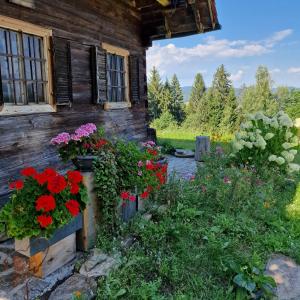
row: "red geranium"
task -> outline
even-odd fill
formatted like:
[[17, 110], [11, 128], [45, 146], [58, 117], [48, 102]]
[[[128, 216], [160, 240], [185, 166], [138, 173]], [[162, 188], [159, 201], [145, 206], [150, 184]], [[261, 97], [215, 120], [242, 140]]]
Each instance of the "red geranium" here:
[[79, 186], [77, 184], [73, 184], [72, 182], [70, 189], [70, 193], [76, 195], [74, 194], [78, 194], [80, 189], [79, 190]]
[[76, 184], [81, 182], [83, 178], [80, 172], [75, 170], [76, 171], [68, 171], [67, 174], [68, 180], [72, 183], [76, 183]]
[[37, 220], [41, 227], [44, 228], [45, 228], [52, 224], [53, 220], [51, 216], [43, 215], [41, 215], [37, 217]]
[[134, 195], [130, 195], [129, 197], [129, 201], [134, 202], [136, 201], [136, 196]]
[[36, 201], [36, 210], [38, 211], [43, 210], [44, 212], [48, 212], [55, 209], [56, 205], [55, 198], [51, 195], [41, 195]]
[[147, 161], [146, 164], [146, 169], [149, 170], [154, 170], [155, 168], [155, 166], [152, 161]]
[[162, 173], [166, 173], [168, 169], [168, 164], [166, 164], [161, 167], [161, 171]]
[[158, 151], [154, 149], [147, 149], [147, 152], [152, 155], [155, 156], [157, 156], [158, 155]]
[[24, 185], [23, 181], [22, 180], [18, 180], [14, 182], [11, 182], [9, 185], [10, 190], [11, 189], [14, 189], [19, 190], [23, 189]]
[[77, 216], [79, 214], [80, 210], [80, 206], [78, 202], [78, 201], [72, 199], [67, 202], [66, 203], [65, 205], [66, 207], [69, 211], [72, 216]]
[[149, 197], [149, 193], [147, 190], [143, 192], [140, 196], [142, 199], [147, 199]]
[[158, 172], [157, 171], [156, 176], [161, 184], [164, 184], [166, 180], [164, 175], [160, 172]]
[[21, 175], [28, 177], [32, 176], [32, 177], [36, 175], [37, 173], [36, 169], [32, 167], [27, 167], [29, 168], [26, 168], [22, 170], [21, 171]]
[[35, 174], [34, 177], [40, 185], [42, 185], [49, 181], [49, 179], [58, 175], [58, 173], [52, 168], [47, 168], [41, 173]]
[[108, 141], [104, 139], [99, 139], [95, 145], [95, 148], [98, 149], [102, 148], [102, 147], [108, 143]]
[[49, 178], [48, 179], [48, 183], [47, 187], [50, 192], [54, 194], [58, 194], [59, 193], [65, 189], [67, 185], [67, 183], [63, 175], [57, 175]]
[[125, 191], [121, 192], [121, 193], [120, 197], [124, 200], [129, 199], [130, 193], [128, 192]]

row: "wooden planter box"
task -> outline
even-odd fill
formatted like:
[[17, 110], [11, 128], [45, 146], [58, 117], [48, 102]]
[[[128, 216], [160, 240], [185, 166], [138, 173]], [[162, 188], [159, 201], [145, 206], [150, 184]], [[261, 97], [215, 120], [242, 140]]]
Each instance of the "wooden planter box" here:
[[35, 276], [40, 278], [44, 278], [58, 269], [73, 259], [76, 254], [76, 231], [82, 228], [82, 215], [80, 214], [70, 222], [70, 223], [55, 231], [54, 235], [50, 239], [42, 238], [27, 238], [20, 240], [15, 240], [15, 250], [28, 258], [29, 272]]
[[128, 200], [122, 205], [121, 212], [121, 217], [122, 221], [127, 222], [132, 218], [134, 217], [138, 210], [138, 201], [136, 196], [136, 201], [134, 202]]

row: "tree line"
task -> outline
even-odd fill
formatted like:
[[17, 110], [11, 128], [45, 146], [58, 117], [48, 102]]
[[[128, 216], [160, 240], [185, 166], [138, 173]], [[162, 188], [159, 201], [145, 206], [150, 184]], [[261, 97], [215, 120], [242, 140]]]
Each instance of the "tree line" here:
[[286, 87], [278, 87], [276, 90], [272, 89], [273, 83], [270, 73], [266, 66], [259, 66], [256, 73], [256, 81], [254, 85], [248, 86], [243, 86], [239, 95], [236, 95], [230, 76], [222, 64], [216, 71], [214, 75], [211, 87], [206, 88], [202, 74], [198, 73], [195, 77], [188, 103], [184, 103], [183, 90], [175, 73], [169, 82], [168, 78], [164, 84], [158, 71], [155, 67], [151, 70], [148, 86], [148, 92], [149, 114], [155, 128], [162, 129], [169, 127], [183, 126], [189, 128], [200, 129], [204, 131], [218, 133], [233, 132], [249, 112], [250, 113], [261, 111], [271, 116], [280, 110], [284, 110], [294, 119], [300, 116], [300, 90]]

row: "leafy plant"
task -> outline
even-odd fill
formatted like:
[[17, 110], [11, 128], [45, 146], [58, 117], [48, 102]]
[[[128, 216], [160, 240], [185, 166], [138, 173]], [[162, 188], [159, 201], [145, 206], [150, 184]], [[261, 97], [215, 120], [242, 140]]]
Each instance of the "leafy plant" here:
[[252, 298], [260, 298], [270, 299], [274, 294], [274, 288], [277, 286], [273, 278], [264, 274], [263, 271], [256, 267], [252, 267], [248, 265], [240, 266], [232, 265], [233, 271], [237, 272], [233, 279], [234, 284], [238, 287], [237, 294], [237, 299], [244, 299], [248, 294]]
[[27, 237], [33, 237], [37, 236], [50, 237], [56, 229], [68, 223], [84, 209], [87, 202], [87, 197], [86, 190], [82, 182], [82, 175], [77, 171], [68, 171], [66, 176], [62, 176], [53, 169], [48, 168], [39, 174], [33, 167], [22, 169], [21, 173], [25, 180], [19, 180], [10, 183], [10, 187], [13, 191], [9, 203], [0, 211], [0, 222], [3, 224], [2, 229], [6, 229], [8, 236], [20, 239]]

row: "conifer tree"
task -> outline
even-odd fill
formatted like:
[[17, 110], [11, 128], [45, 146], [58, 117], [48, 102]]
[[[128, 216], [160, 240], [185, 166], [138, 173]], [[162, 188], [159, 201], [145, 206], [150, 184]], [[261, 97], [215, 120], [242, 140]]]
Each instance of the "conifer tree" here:
[[192, 113], [196, 112], [197, 108], [200, 104], [201, 99], [202, 99], [206, 89], [205, 86], [205, 84], [202, 75], [199, 73], [197, 73], [194, 81], [191, 93], [189, 100], [188, 107], [187, 109], [188, 113]]
[[185, 115], [184, 108], [185, 104], [184, 103], [184, 98], [182, 90], [178, 79], [176, 75], [177, 74], [174, 74], [171, 81], [170, 88], [172, 97], [171, 102], [169, 105], [169, 111], [173, 116], [176, 121], [180, 124], [184, 119]]
[[155, 119], [159, 117], [161, 113], [160, 105], [160, 101], [162, 96], [163, 88], [163, 84], [162, 84], [160, 75], [158, 71], [154, 66], [150, 73], [150, 76], [148, 86], [148, 107], [149, 115], [151, 120]]
[[232, 84], [229, 78], [229, 72], [228, 74], [222, 64], [217, 70], [214, 76], [212, 86], [208, 94], [210, 98], [206, 101], [207, 109], [208, 125], [211, 130], [216, 131], [222, 131], [222, 127], [225, 111], [226, 110], [227, 119], [226, 123], [228, 126], [231, 121], [236, 118], [235, 113], [236, 103], [234, 104], [236, 100], [232, 86]]

